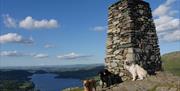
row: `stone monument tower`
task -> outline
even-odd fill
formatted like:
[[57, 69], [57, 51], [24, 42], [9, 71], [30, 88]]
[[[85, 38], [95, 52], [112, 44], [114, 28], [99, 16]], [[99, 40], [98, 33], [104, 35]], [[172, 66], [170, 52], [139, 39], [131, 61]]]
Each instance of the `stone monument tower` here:
[[152, 15], [150, 7], [148, 3], [142, 0], [121, 0], [116, 3], [112, 5], [109, 7], [108, 18], [108, 28], [107, 35], [106, 52], [105, 65], [107, 69], [111, 72], [115, 74], [117, 74], [123, 78], [123, 76], [126, 76], [126, 72], [123, 67], [123, 61], [127, 59], [128, 60], [138, 64], [145, 69], [150, 73], [154, 73], [156, 71], [161, 69], [160, 51], [158, 43], [158, 37], [157, 37], [155, 25], [152, 18]]

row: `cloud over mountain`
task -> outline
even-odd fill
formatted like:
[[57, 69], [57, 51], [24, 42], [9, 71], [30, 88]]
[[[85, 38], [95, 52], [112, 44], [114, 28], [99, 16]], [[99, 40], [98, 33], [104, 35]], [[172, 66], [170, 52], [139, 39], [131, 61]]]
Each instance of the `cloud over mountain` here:
[[0, 56], [3, 57], [22, 57], [27, 56], [40, 59], [47, 58], [49, 57], [48, 54], [40, 53], [29, 53], [21, 52], [14, 50], [12, 51], [0, 51]]

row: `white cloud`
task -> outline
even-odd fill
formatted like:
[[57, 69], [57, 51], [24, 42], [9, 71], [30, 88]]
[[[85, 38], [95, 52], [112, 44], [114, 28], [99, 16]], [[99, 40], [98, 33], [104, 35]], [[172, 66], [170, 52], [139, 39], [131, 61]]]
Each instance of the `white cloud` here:
[[13, 50], [15, 51], [0, 51], [0, 56], [14, 57], [18, 57], [27, 56], [31, 56], [35, 54], [31, 53], [24, 53], [20, 52]]
[[180, 29], [178, 30], [176, 30], [172, 32], [165, 32], [165, 33], [161, 35], [161, 40], [164, 41], [170, 42], [175, 41], [179, 41], [180, 39]]
[[107, 26], [96, 26], [92, 29], [95, 31], [103, 31], [107, 30]]
[[171, 8], [171, 5], [177, 0], [168, 0], [163, 4], [162, 4], [157, 8], [153, 11], [153, 15], [156, 16], [162, 16], [170, 13], [171, 11], [170, 12]]
[[168, 10], [169, 12], [170, 7], [169, 6], [161, 5], [156, 9], [154, 10], [153, 14], [154, 16], [158, 16], [167, 14]]
[[166, 6], [168, 6], [174, 3], [176, 0], [167, 0], [165, 3]]
[[27, 39], [22, 37], [22, 36], [16, 33], [6, 33], [8, 34], [1, 35], [0, 38], [0, 44], [9, 43], [17, 43], [28, 44], [32, 44], [33, 43], [33, 39], [31, 38], [27, 38]]
[[[172, 31], [178, 29], [180, 26], [180, 19], [174, 18], [172, 18], [172, 19], [166, 22], [162, 22], [162, 23], [158, 25], [158, 23], [156, 23], [157, 25], [156, 30], [157, 28], [157, 32], [169, 31], [170, 29]], [[166, 20], [167, 19], [161, 19], [161, 17], [159, 18], [160, 20], [158, 22]]]
[[4, 14], [2, 15], [3, 19], [3, 23], [4, 23], [6, 27], [11, 28], [17, 28], [32, 29], [48, 29], [57, 28], [59, 25], [58, 21], [54, 19], [48, 19], [50, 20], [46, 19], [37, 20], [32, 18], [32, 16], [29, 16], [25, 17], [25, 19], [18, 21], [17, 21], [12, 17], [8, 14]]
[[155, 19], [154, 21], [155, 21], [156, 26], [158, 26], [165, 23], [169, 22], [174, 18], [166, 15], [163, 16], [159, 16], [161, 17]]
[[50, 44], [46, 44], [45, 43], [44, 48], [52, 48], [56, 46], [54, 45]]
[[27, 16], [25, 19], [19, 22], [19, 27], [26, 29], [39, 29], [43, 28], [44, 29], [57, 28], [58, 27], [58, 23], [57, 20], [53, 19], [47, 20], [48, 19], [36, 20], [31, 17], [32, 16]]
[[35, 54], [34, 57], [37, 58], [41, 59], [42, 58], [47, 58], [48, 56], [49, 55], [45, 54], [39, 53], [41, 54]]
[[62, 55], [57, 56], [57, 58], [62, 59], [76, 59], [89, 57], [92, 55], [80, 55], [73, 52], [68, 54]]
[[177, 10], [173, 10], [169, 12], [169, 15], [172, 16], [178, 15], [179, 11]]
[[18, 51], [1, 51], [0, 54], [0, 56], [22, 56], [22, 54], [17, 52]]
[[10, 57], [24, 57], [25, 56], [32, 57], [40, 59], [44, 58], [48, 58], [49, 57], [48, 54], [38, 53], [39, 54], [35, 53], [26, 53], [15, 51], [0, 51], [0, 56], [5, 57], [3, 56]]
[[166, 2], [162, 4], [157, 8], [153, 11], [153, 15], [155, 18], [154, 22], [155, 21], [156, 28], [158, 35], [158, 36], [160, 39], [160, 41], [168, 41], [166, 42], [180, 41], [179, 37], [180, 35], [177, 35], [180, 33], [178, 32], [180, 29], [180, 19], [175, 17], [174, 15], [176, 15], [174, 14], [178, 15], [179, 11], [172, 9], [172, 4], [175, 3], [176, 0], [167, 0]]
[[15, 19], [11, 17], [7, 14], [6, 15], [2, 15], [3, 17], [3, 23], [4, 23], [6, 27], [11, 28], [16, 28], [17, 25]]

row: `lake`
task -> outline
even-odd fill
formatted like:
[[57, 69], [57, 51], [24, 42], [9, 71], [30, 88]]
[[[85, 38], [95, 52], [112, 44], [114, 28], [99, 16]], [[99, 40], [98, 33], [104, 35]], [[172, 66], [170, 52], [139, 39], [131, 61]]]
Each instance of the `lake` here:
[[58, 75], [54, 74], [46, 73], [48, 74], [35, 74], [31, 76], [32, 79], [31, 80], [35, 85], [35, 87], [41, 91], [62, 91], [62, 89], [70, 87], [78, 87], [76, 86], [80, 87], [82, 86], [82, 82], [78, 79], [70, 79], [64, 78], [66, 79], [62, 78], [54, 78]]

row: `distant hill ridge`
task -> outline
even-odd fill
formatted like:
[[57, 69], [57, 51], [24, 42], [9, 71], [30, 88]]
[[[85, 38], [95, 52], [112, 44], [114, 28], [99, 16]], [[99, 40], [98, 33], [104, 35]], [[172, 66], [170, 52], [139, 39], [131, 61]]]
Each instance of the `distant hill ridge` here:
[[163, 66], [164, 70], [172, 73], [176, 75], [180, 76], [180, 51], [174, 51], [176, 52], [172, 52], [162, 55], [161, 59], [163, 62]]
[[180, 51], [176, 51], [168, 53], [167, 53], [161, 56], [175, 57], [173, 58], [180, 58]]

